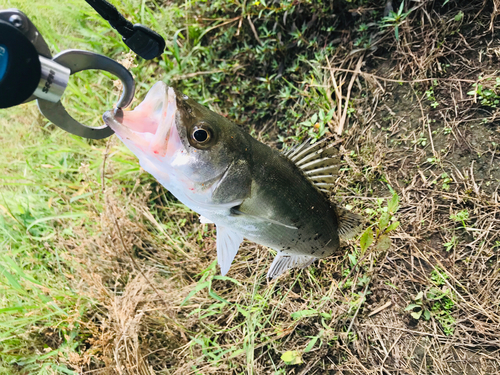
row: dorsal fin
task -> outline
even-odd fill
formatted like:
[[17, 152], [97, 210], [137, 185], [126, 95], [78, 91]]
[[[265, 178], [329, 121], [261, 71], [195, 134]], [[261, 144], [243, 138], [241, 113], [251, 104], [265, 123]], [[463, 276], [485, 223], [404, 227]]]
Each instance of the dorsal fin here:
[[285, 152], [284, 155], [302, 170], [302, 171], [318, 189], [324, 192], [329, 192], [335, 182], [340, 162], [340, 158], [338, 154], [338, 150], [333, 143], [333, 138], [329, 137], [311, 145], [311, 140], [309, 139]]

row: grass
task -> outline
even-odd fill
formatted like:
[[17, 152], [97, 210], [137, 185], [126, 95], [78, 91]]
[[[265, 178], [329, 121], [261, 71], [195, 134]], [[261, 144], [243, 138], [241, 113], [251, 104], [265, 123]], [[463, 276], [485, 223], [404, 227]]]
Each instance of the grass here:
[[[480, 1], [425, 2], [410, 10], [401, 1], [386, 19], [380, 2], [356, 1], [346, 4], [320, 1], [238, 3], [234, 1], [161, 3], [126, 0], [113, 3], [133, 22], [145, 23], [166, 36], [167, 49], [160, 60], [148, 63], [129, 55], [115, 32], [82, 1], [61, 2], [45, 0], [26, 5], [24, 1], [0, 0], [0, 8], [19, 7], [28, 14], [55, 52], [70, 48], [93, 50], [124, 62], [136, 77], [138, 101], [158, 79], [175, 84], [192, 97], [247, 128], [253, 136], [275, 147], [286, 148], [306, 137], [337, 136], [343, 157], [334, 198], [366, 217], [366, 227], [359, 237], [345, 244], [340, 253], [305, 270], [295, 270], [273, 283], [264, 279], [274, 254], [264, 247], [245, 241], [228, 275], [221, 277], [216, 264], [215, 228], [200, 221], [139, 167], [134, 156], [113, 137], [102, 141], [85, 140], [63, 132], [39, 115], [34, 103], [0, 111], [0, 245], [0, 374], [115, 374], [227, 374], [346, 373], [491, 374], [500, 371], [498, 332], [499, 277], [498, 248], [498, 134], [491, 125], [498, 117], [495, 71], [496, 45], [488, 29], [494, 10]], [[72, 115], [88, 125], [99, 125], [102, 113], [113, 106], [120, 94], [111, 76], [91, 72], [73, 77], [64, 100]]]
[[[0, 262], [1, 285], [0, 320], [0, 372], [11, 374], [18, 370], [24, 373], [75, 373], [81, 360], [79, 356], [86, 341], [91, 335], [87, 329], [82, 329], [82, 321], [98, 302], [85, 288], [80, 288], [78, 264], [66, 242], [82, 241], [74, 231], [85, 226], [87, 236], [98, 235], [99, 228], [92, 224], [103, 210], [101, 187], [101, 175], [104, 143], [88, 141], [71, 136], [50, 124], [38, 114], [34, 102], [20, 107], [0, 112], [0, 124], [2, 128], [1, 188], [0, 201], [0, 242], [3, 250]], [[0, 7], [18, 7], [28, 14], [47, 40], [54, 53], [69, 48], [87, 49], [117, 57], [125, 50], [100, 18], [83, 3], [36, 2], [29, 7], [23, 2], [2, 2]], [[113, 81], [103, 75], [82, 74], [68, 86], [66, 107], [85, 124], [96, 125], [104, 108], [110, 108], [117, 98], [117, 91], [113, 89]], [[113, 150], [116, 156], [113, 160], [120, 166], [113, 179], [122, 181], [125, 188], [133, 176], [140, 174], [138, 167], [123, 147], [119, 146]]]

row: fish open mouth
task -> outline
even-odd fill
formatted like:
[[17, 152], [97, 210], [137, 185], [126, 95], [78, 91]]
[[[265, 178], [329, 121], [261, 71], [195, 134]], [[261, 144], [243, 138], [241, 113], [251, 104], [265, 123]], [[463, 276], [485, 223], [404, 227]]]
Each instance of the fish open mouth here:
[[134, 110], [130, 111], [119, 109], [107, 111], [103, 116], [104, 122], [111, 128], [112, 128], [120, 139], [129, 146], [136, 147], [143, 151], [150, 151], [155, 154], [161, 156], [165, 156], [167, 149], [168, 139], [170, 130], [175, 123], [175, 116], [177, 109], [175, 92], [171, 87], [167, 87], [164, 82], [158, 82], [151, 89], [144, 100]]

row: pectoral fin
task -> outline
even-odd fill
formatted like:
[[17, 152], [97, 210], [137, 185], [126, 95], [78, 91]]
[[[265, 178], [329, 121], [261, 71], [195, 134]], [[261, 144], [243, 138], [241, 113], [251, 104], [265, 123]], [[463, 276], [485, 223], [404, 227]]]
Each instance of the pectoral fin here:
[[217, 256], [219, 265], [221, 269], [221, 273], [224, 277], [229, 270], [232, 262], [235, 256], [238, 251], [240, 245], [243, 240], [243, 236], [237, 233], [236, 233], [225, 227], [217, 225]]
[[279, 251], [270, 267], [269, 272], [268, 270], [267, 278], [272, 279], [276, 278], [282, 274], [286, 271], [292, 268], [305, 268], [312, 264], [317, 258], [312, 256], [300, 255], [287, 255]]

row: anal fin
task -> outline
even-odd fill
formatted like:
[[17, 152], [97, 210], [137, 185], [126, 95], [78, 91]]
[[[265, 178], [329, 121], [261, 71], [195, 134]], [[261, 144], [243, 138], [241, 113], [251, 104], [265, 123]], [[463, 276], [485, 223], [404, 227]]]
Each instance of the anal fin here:
[[232, 231], [226, 227], [217, 225], [217, 238], [216, 242], [217, 246], [217, 257], [219, 265], [221, 269], [221, 273], [223, 276], [226, 275], [230, 268], [232, 262], [234, 258], [238, 251], [240, 245], [243, 240], [243, 236], [242, 235]]
[[288, 270], [294, 268], [305, 268], [311, 265], [317, 258], [313, 256], [301, 255], [287, 255], [279, 251], [272, 263], [269, 270], [267, 274], [267, 278], [272, 279], [276, 278]]

